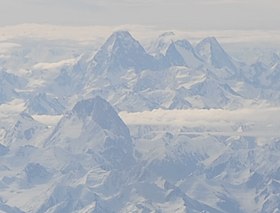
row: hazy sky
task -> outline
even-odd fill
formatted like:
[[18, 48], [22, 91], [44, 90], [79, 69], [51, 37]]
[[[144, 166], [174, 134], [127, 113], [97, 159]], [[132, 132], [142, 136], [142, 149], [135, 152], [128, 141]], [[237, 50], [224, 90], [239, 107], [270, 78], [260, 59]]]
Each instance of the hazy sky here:
[[231, 29], [235, 30], [239, 29], [280, 30], [280, 0], [0, 0], [0, 25], [6, 25], [28, 23], [43, 23], [63, 25], [115, 25], [132, 24], [153, 25], [163, 28], [174, 28], [185, 29], [206, 30], [213, 29], [217, 30], [222, 29]]

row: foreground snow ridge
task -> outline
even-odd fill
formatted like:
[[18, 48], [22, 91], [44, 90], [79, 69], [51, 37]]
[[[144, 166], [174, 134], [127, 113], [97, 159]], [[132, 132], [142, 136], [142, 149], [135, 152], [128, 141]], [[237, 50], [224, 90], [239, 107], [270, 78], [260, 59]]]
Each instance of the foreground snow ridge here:
[[[116, 31], [101, 45], [86, 46], [67, 41], [59, 41], [40, 40], [38, 46], [36, 42], [20, 38], [0, 59], [0, 213], [84, 213], [139, 212], [244, 213], [280, 213], [280, 207], [280, 151], [280, 64], [279, 51], [254, 63], [238, 61], [227, 52], [215, 37], [207, 37], [195, 45], [184, 38], [178, 38], [173, 32], [163, 33], [157, 38], [147, 42], [145, 48], [128, 31]], [[76, 53], [81, 49], [82, 55]]]

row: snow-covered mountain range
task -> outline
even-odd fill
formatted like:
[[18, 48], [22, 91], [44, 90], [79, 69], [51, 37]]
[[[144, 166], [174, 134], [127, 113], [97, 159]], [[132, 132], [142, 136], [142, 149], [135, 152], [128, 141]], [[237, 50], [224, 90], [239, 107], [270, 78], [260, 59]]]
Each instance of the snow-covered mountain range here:
[[[280, 56], [277, 52], [253, 63], [238, 60], [227, 52], [215, 37], [207, 37], [195, 45], [185, 39], [177, 39], [175, 33], [167, 32], [154, 39], [145, 47], [127, 31], [116, 31], [100, 47], [96, 47], [78, 56], [76, 51], [71, 55], [69, 48], [51, 53], [48, 48], [43, 48], [40, 55], [33, 53], [39, 50], [22, 49], [23, 55], [18, 50], [1, 61], [0, 80], [0, 212], [11, 213], [32, 212], [36, 213], [143, 212], [176, 212], [243, 213], [247, 212], [266, 213], [280, 213], [280, 167], [277, 163], [280, 159], [279, 109], [280, 101]], [[56, 57], [60, 59], [54, 63], [50, 57]], [[16, 65], [14, 59], [22, 59]], [[47, 57], [51, 62], [46, 62]]]

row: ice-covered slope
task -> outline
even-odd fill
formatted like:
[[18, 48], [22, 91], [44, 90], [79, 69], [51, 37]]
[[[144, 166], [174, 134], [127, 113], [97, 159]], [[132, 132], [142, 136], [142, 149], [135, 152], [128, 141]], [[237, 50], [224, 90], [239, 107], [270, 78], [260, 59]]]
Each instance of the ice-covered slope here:
[[19, 93], [15, 90], [18, 89], [22, 89], [27, 83], [28, 82], [24, 79], [18, 76], [11, 73], [5, 71], [0, 68], [0, 79], [1, 83], [0, 88], [0, 104], [4, 103], [13, 99], [17, 97], [19, 97]]
[[32, 97], [27, 101], [26, 105], [26, 109], [25, 111], [30, 114], [45, 115], [58, 115], [63, 113], [65, 109], [65, 107], [61, 104], [57, 98], [54, 98], [50, 96], [45, 93], [40, 93]]
[[40, 135], [46, 131], [47, 131], [47, 126], [44, 125], [36, 121], [28, 114], [24, 112], [18, 116], [18, 117], [16, 121], [13, 126], [9, 129], [8, 129], [4, 138], [4, 142], [6, 145], [18, 147], [16, 146], [22, 146], [28, 144], [30, 144], [35, 145], [32, 143], [37, 141], [35, 140], [41, 140]]

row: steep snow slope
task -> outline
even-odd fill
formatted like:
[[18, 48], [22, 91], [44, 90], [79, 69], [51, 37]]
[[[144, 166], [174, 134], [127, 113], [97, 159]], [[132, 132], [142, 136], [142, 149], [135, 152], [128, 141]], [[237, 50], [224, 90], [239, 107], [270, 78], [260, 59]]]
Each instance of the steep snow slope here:
[[44, 93], [40, 93], [36, 95], [28, 100], [26, 104], [26, 112], [30, 114], [47, 115], [58, 115], [63, 113], [65, 109], [65, 107], [61, 104], [57, 98], [51, 97], [48, 95]]
[[20, 95], [16, 90], [16, 89], [20, 89], [24, 87], [25, 86], [27, 82], [25, 79], [15, 75], [11, 73], [9, 73], [1, 69], [0, 72], [0, 78], [1, 82], [0, 91], [0, 104], [10, 101], [20, 96]]
[[31, 141], [41, 140], [40, 139], [42, 138], [37, 138], [45, 131], [47, 131], [47, 127], [40, 123], [35, 121], [29, 114], [23, 112], [19, 115], [14, 124], [10, 129], [8, 129], [4, 139], [4, 143], [7, 145], [11, 146], [15, 146], [32, 145]]

